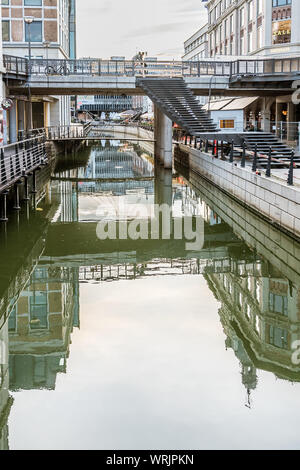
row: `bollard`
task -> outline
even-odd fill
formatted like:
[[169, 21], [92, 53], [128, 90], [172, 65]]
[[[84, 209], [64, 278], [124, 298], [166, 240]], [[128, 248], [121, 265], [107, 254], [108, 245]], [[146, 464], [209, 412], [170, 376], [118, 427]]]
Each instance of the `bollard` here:
[[257, 159], [258, 155], [257, 148], [257, 143], [255, 146], [254, 156], [252, 168], [252, 171], [255, 172], [257, 171]]
[[187, 145], [187, 140], [188, 138], [186, 134], [185, 136], [185, 140], [184, 144]]
[[269, 148], [268, 163], [266, 173], [266, 177], [271, 177], [271, 169], [272, 153], [272, 149], [270, 146]]
[[197, 149], [197, 137], [195, 137], [194, 142], [194, 148]]
[[234, 140], [231, 141], [230, 156], [230, 163], [233, 163], [234, 159]]
[[246, 162], [246, 145], [244, 140], [243, 138], [242, 149], [242, 154], [241, 167], [244, 168], [245, 168]]
[[208, 139], [206, 139], [205, 142], [205, 153], [208, 153]]
[[215, 152], [215, 157], [218, 158], [219, 158], [219, 142], [217, 139], [215, 142], [215, 150], [214, 154]]
[[291, 155], [290, 164], [288, 176], [287, 184], [292, 186], [294, 183], [294, 158], [295, 152], [293, 151], [292, 150]]

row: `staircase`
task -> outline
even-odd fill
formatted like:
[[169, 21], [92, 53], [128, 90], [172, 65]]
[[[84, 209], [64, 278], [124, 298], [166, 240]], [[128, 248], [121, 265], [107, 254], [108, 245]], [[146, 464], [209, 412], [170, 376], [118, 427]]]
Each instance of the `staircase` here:
[[[261, 132], [255, 132], [251, 133], [246, 133], [242, 135], [245, 141], [247, 149], [254, 152], [255, 150], [255, 146], [257, 145], [258, 154], [264, 154], [268, 157], [270, 146], [272, 150], [272, 159], [278, 159], [278, 164], [276, 161], [272, 161], [272, 166], [281, 166], [282, 162], [289, 163], [291, 155], [292, 149], [285, 144], [280, 141], [274, 134]], [[267, 165], [267, 160], [264, 158], [258, 158], [258, 162], [260, 165], [262, 167]], [[295, 157], [294, 159], [295, 163], [300, 163], [300, 157]]]
[[195, 136], [208, 132], [218, 132], [217, 127], [206, 111], [202, 107], [186, 84], [183, 79], [177, 78], [163, 79], [159, 78], [146, 78], [137, 80], [137, 85], [144, 90], [147, 95], [169, 118], [183, 129], [190, 135]]

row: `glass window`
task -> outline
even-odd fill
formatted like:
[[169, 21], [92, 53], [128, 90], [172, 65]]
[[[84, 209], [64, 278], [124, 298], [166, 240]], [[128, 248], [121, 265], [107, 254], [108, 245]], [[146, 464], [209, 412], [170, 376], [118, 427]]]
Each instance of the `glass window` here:
[[1, 4], [4, 5], [9, 5], [9, 0], [2, 0]]
[[10, 22], [8, 21], [2, 21], [2, 40], [5, 41], [10, 41]]
[[[28, 42], [30, 37], [31, 42], [42, 42], [42, 22], [40, 21], [34, 21], [33, 23], [29, 24], [25, 23], [25, 41]], [[29, 27], [30, 29], [30, 35], [29, 32]]]
[[47, 292], [35, 291], [30, 298], [30, 327], [32, 330], [39, 329], [47, 329], [48, 325], [48, 313], [47, 296]]
[[27, 6], [42, 6], [42, 0], [24, 0], [24, 5]]
[[269, 326], [269, 344], [281, 349], [288, 349], [288, 333], [286, 330], [273, 326]]
[[287, 296], [282, 296], [271, 293], [270, 292], [269, 303], [269, 308], [272, 313], [278, 313], [285, 316], [288, 316], [288, 301]]
[[225, 129], [231, 129], [235, 128], [235, 121], [233, 120], [221, 120], [220, 123], [220, 128]]
[[17, 327], [16, 314], [16, 307], [14, 307], [9, 316], [8, 323], [8, 328], [9, 332], [16, 332]]

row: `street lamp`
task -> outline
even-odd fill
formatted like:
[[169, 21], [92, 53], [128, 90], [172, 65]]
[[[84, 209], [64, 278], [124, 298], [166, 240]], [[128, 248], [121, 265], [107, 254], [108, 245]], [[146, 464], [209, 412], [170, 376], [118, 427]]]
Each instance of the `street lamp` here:
[[35, 18], [31, 16], [25, 16], [24, 19], [25, 22], [28, 26], [28, 40], [29, 58], [29, 65], [31, 65], [31, 25], [33, 22]]
[[30, 16], [25, 16], [24, 19], [26, 25], [28, 25], [28, 50], [29, 56], [28, 54], [29, 60], [29, 68], [28, 72], [29, 78], [28, 90], [29, 100], [29, 120], [30, 126], [29, 126], [32, 130], [33, 125], [32, 118], [32, 113], [31, 92], [30, 86], [31, 70], [31, 61], [32, 57], [31, 50], [31, 25], [34, 21], [34, 17]]

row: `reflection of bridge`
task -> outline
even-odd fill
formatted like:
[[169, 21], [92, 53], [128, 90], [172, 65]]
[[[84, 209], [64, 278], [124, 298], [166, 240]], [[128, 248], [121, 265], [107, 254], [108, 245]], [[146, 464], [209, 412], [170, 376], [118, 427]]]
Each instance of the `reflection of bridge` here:
[[[57, 282], [74, 282], [77, 275], [79, 275], [79, 282], [92, 280], [99, 282], [126, 280], [130, 280], [147, 277], [161, 276], [198, 275], [208, 273], [231, 273], [242, 276], [253, 276], [257, 277], [261, 276], [262, 268], [260, 260], [244, 260], [227, 257], [222, 258], [223, 253], [220, 250], [220, 258], [213, 259], [209, 258], [210, 254], [208, 250], [206, 253], [207, 258], [202, 259], [198, 258], [184, 259], [177, 258], [171, 259], [155, 258], [143, 263], [130, 262], [130, 258], [135, 258], [134, 253], [127, 253], [127, 262], [121, 262], [120, 253], [115, 253], [115, 264], [113, 261], [114, 256], [107, 260], [89, 256], [86, 260], [74, 257], [68, 258], [52, 258], [42, 257], [40, 262], [42, 266], [63, 267], [61, 275]], [[50, 260], [51, 264], [47, 264]]]

